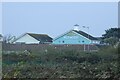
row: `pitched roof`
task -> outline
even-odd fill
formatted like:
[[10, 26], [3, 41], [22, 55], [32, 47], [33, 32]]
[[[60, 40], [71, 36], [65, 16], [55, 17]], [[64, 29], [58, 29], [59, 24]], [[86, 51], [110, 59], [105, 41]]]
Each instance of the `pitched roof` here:
[[52, 42], [52, 38], [50, 37], [46, 34], [40, 34], [30, 33], [26, 33], [29, 35], [39, 41], [46, 42]]
[[39, 41], [44, 42], [52, 42], [52, 38], [45, 34], [40, 34], [30, 33], [26, 33], [22, 35], [13, 41], [14, 43], [16, 41], [27, 34], [32, 37]]
[[70, 30], [65, 33], [55, 38], [54, 39], [54, 40], [58, 39], [58, 38], [63, 36], [70, 32], [71, 31], [73, 31], [87, 38], [91, 40], [98, 40], [98, 39], [90, 35], [89, 36], [88, 38], [88, 34], [84, 32], [79, 30], [80, 31], [74, 30]]
[[75, 32], [91, 40], [98, 40], [98, 39], [84, 32], [79, 30], [80, 31], [74, 30], [73, 31]]

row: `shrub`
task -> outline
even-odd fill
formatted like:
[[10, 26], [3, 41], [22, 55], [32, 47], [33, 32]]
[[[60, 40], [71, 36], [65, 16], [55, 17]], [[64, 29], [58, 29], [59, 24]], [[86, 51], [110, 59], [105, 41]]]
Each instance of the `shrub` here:
[[51, 47], [46, 48], [46, 49], [39, 52], [35, 52], [33, 51], [29, 53], [31, 54], [25, 54], [22, 51], [16, 54], [16, 52], [13, 52], [9, 54], [3, 54], [3, 77], [8, 78], [14, 78], [12, 77], [21, 78], [104, 78], [119, 77], [118, 62], [118, 54], [114, 53], [115, 51], [116, 50], [111, 47], [106, 46], [103, 48], [99, 48], [101, 49], [97, 52], [83, 52], [78, 50], [72, 49], [62, 49], [62, 50]]

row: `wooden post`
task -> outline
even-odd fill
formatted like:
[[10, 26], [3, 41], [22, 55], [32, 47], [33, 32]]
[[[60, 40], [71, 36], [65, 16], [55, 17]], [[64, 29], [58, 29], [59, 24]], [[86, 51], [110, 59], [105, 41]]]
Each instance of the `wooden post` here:
[[84, 45], [84, 52], [85, 50], [85, 43]]

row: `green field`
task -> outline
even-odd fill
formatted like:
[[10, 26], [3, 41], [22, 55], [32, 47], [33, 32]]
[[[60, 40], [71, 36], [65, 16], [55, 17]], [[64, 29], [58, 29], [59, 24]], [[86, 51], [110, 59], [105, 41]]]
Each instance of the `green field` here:
[[3, 51], [2, 61], [3, 61], [2, 67], [3, 73], [2, 77], [10, 79], [11, 78], [46, 78], [90, 78], [92, 79], [97, 78], [102, 80], [102, 78], [106, 79], [107, 78], [114, 80], [120, 79], [119, 59], [118, 48], [115, 48], [111, 46], [105, 46], [103, 47], [99, 47], [99, 50], [97, 51], [83, 51], [72, 49], [64, 49], [62, 50], [56, 49], [49, 47], [42, 51], [37, 52], [19, 51], [20, 52], [14, 51], [9, 52], [7, 51]]

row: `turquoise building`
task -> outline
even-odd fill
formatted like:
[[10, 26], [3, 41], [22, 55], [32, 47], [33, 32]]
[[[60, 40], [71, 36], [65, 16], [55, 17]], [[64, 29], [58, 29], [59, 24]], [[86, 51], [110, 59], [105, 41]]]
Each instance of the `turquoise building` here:
[[53, 38], [53, 43], [51, 44], [99, 44], [100, 42], [98, 39], [80, 30], [71, 30], [59, 36], [54, 39]]

